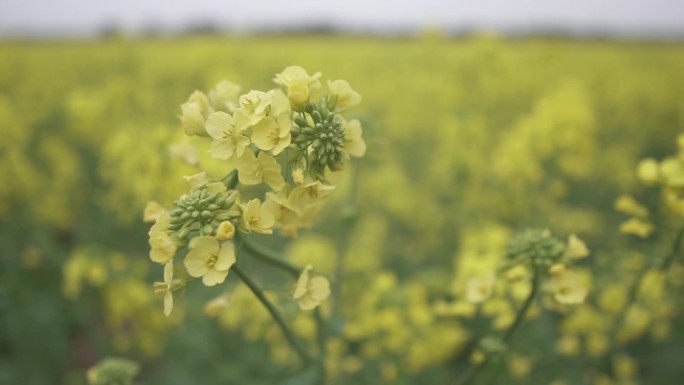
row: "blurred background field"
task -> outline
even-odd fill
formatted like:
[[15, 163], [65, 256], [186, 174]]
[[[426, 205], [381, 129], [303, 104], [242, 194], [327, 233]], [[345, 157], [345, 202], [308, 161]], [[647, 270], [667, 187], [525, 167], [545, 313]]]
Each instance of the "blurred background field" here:
[[[170, 145], [183, 141], [178, 108], [195, 89], [206, 90], [224, 78], [255, 89], [269, 88], [272, 76], [293, 63], [331, 79], [346, 79], [365, 98], [354, 112], [362, 121], [369, 154], [354, 165], [355, 183], [345, 182], [314, 229], [270, 245], [302, 265], [310, 261], [324, 271], [333, 271], [336, 253], [345, 253], [341, 330], [353, 343], [332, 342], [332, 384], [443, 384], [464, 369], [466, 349], [491, 326], [501, 329], [511, 323], [509, 303], [473, 315], [445, 316], [436, 310], [442, 302], [459, 299], [467, 273], [482, 272], [515, 231], [529, 227], [548, 228], [561, 237], [576, 232], [593, 252], [580, 266], [593, 281], [587, 303], [563, 312], [541, 312], [519, 332], [511, 358], [490, 368], [496, 384], [608, 384], [601, 373], [614, 371], [615, 383], [676, 384], [684, 375], [680, 360], [684, 350], [681, 257], [673, 270], [675, 285], [644, 298], [652, 305], [625, 339], [623, 355], [603, 363], [609, 320], [621, 309], [608, 293], [623, 293], [646, 259], [665, 253], [671, 245], [620, 234], [617, 230], [626, 217], [612, 209], [617, 196], [627, 192], [655, 204], [658, 194], [638, 183], [634, 172], [640, 158], [662, 158], [677, 151], [676, 137], [684, 128], [684, 46], [678, 42], [640, 42], [542, 37], [509, 38], [485, 34], [456, 38], [436, 31], [397, 38], [319, 35], [154, 38], [134, 39], [116, 37], [76, 42], [7, 41], [0, 44], [0, 356], [0, 384], [85, 384], [84, 371], [105, 356], [124, 356], [142, 363], [141, 384], [276, 384], [295, 374], [296, 358], [259, 304], [234, 280], [211, 290], [188, 290], [177, 299], [177, 311], [167, 320], [150, 284], [162, 271], [148, 262], [147, 230], [140, 217], [147, 200], [169, 203], [187, 189], [181, 176], [195, 173], [170, 153]], [[203, 312], [204, 302], [225, 291], [232, 293], [234, 303], [212, 318]], [[288, 282], [264, 272], [262, 284], [287, 307]], [[352, 201], [358, 216], [344, 240], [340, 235], [341, 215]], [[311, 318], [285, 311], [298, 334], [311, 337]], [[669, 237], [664, 225], [656, 234]]]

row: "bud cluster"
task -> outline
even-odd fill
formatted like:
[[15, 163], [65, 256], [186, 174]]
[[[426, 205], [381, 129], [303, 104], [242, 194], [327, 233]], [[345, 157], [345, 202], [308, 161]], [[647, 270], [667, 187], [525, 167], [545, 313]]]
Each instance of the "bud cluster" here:
[[564, 243], [552, 236], [548, 230], [534, 229], [529, 229], [516, 234], [509, 242], [505, 252], [505, 256], [508, 261], [517, 264], [529, 261], [537, 265], [544, 265], [549, 266], [559, 262], [565, 253], [566, 247]]
[[293, 137], [291, 147], [294, 151], [292, 157], [296, 160], [305, 159], [308, 170], [314, 175], [323, 175], [326, 166], [335, 171], [341, 170], [343, 166], [343, 153], [345, 138], [345, 134], [340, 117], [328, 108], [328, 103], [324, 98], [315, 103], [307, 103], [300, 114], [294, 117], [295, 126], [291, 130]]
[[171, 216], [168, 227], [169, 234], [182, 241], [186, 241], [190, 239], [196, 234], [200, 236], [216, 234], [216, 230], [222, 222], [234, 220], [242, 215], [239, 208], [235, 205], [237, 194], [236, 190], [212, 192], [205, 188], [201, 188], [189, 194], [182, 197], [174, 202], [176, 208], [170, 212]]

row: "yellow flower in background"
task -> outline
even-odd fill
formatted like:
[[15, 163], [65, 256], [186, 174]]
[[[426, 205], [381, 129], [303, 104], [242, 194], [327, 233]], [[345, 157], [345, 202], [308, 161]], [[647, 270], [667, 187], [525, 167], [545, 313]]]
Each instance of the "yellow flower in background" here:
[[189, 251], [185, 258], [184, 263], [189, 275], [197, 278], [201, 277], [205, 286], [212, 286], [224, 282], [228, 274], [229, 269], [236, 261], [234, 246], [232, 242], [228, 242], [220, 243], [216, 238], [209, 236], [194, 237], [189, 244]]
[[224, 110], [232, 112], [238, 107], [237, 103], [241, 88], [240, 85], [231, 82], [227, 80], [222, 80], [214, 86], [214, 87], [209, 93], [208, 97], [211, 104], [216, 110]]
[[175, 283], [173, 277], [173, 261], [169, 261], [164, 267], [163, 282], [154, 282], [154, 293], [164, 293], [164, 315], [168, 317], [172, 311], [173, 305], [173, 301], [172, 290]]
[[617, 199], [614, 204], [614, 209], [618, 212], [629, 215], [643, 218], [648, 216], [649, 212], [647, 208], [640, 204], [635, 198], [630, 195], [622, 194]]
[[177, 245], [170, 237], [167, 232], [170, 218], [170, 213], [167, 211], [163, 211], [157, 215], [155, 224], [151, 228], [148, 234], [149, 236], [149, 244], [151, 248], [150, 253], [150, 259], [155, 262], [162, 264], [165, 264], [171, 260], [177, 251]]
[[207, 118], [212, 111], [207, 96], [203, 93], [199, 91], [195, 91], [190, 97], [188, 101], [181, 105], [181, 114], [180, 118], [182, 127], [185, 132], [188, 136], [199, 135], [206, 135], [204, 125]]
[[575, 272], [566, 270], [563, 274], [552, 277], [548, 282], [545, 288], [552, 293], [555, 300], [562, 304], [575, 305], [583, 303], [587, 295], [587, 289], [582, 284], [581, 276]]
[[338, 98], [335, 105], [335, 111], [342, 111], [350, 107], [354, 106], [358, 104], [363, 100], [360, 94], [352, 89], [348, 82], [344, 80], [336, 80], [332, 81], [327, 81], [328, 87], [332, 95]]
[[230, 303], [230, 299], [229, 295], [224, 293], [206, 303], [203, 310], [209, 317], [216, 317], [222, 309], [226, 308]]
[[212, 157], [219, 159], [226, 160], [242, 156], [246, 148], [250, 143], [249, 137], [244, 134], [246, 127], [246, 120], [240, 111], [236, 111], [232, 116], [225, 112], [220, 111], [212, 114], [208, 117], [206, 124], [206, 131], [214, 140], [211, 144], [210, 152]]
[[254, 232], [264, 234], [271, 234], [275, 221], [275, 212], [277, 207], [271, 201], [267, 200], [263, 204], [257, 199], [252, 199], [247, 204], [242, 206], [243, 211], [241, 225], [243, 230], [249, 233]]
[[284, 185], [284, 179], [281, 173], [281, 167], [273, 157], [262, 151], [256, 157], [252, 151], [245, 151], [242, 157], [238, 158], [236, 162], [236, 166], [240, 183], [247, 185], [256, 185], [263, 182], [270, 186], [273, 190], [278, 191], [282, 189]]
[[653, 185], [659, 182], [659, 165], [656, 159], [648, 158], [640, 161], [637, 167], [637, 176], [640, 181], [645, 184], [649, 185]]
[[663, 160], [660, 164], [659, 170], [662, 180], [667, 186], [676, 187], [684, 187], [684, 165], [680, 159], [672, 157], [670, 157]]
[[483, 302], [489, 298], [492, 294], [494, 287], [496, 277], [493, 272], [482, 278], [473, 278], [468, 281], [466, 293], [466, 300], [472, 303], [479, 303]]
[[634, 235], [638, 236], [642, 238], [647, 238], [654, 230], [654, 226], [649, 222], [639, 218], [632, 218], [621, 224], [619, 229], [621, 233]]
[[191, 166], [195, 167], [199, 166], [199, 159], [196, 147], [188, 140], [185, 140], [178, 143], [173, 144], [169, 146], [169, 154], [172, 159], [176, 159], [181, 161]]
[[299, 307], [303, 310], [311, 310], [318, 306], [330, 296], [330, 286], [329, 282], [325, 277], [319, 276], [313, 278], [309, 278], [309, 271], [313, 269], [312, 265], [307, 265], [303, 272], [302, 272], [294, 289], [293, 298], [298, 301]]
[[590, 252], [585, 243], [579, 238], [575, 234], [571, 234], [568, 238], [567, 247], [566, 246], [565, 256], [569, 258], [574, 259], [584, 258], [589, 256]]
[[362, 128], [359, 120], [354, 119], [348, 122], [343, 121], [343, 126], [345, 133], [344, 152], [347, 156], [360, 157], [364, 157], [366, 150], [366, 144], [362, 136]]

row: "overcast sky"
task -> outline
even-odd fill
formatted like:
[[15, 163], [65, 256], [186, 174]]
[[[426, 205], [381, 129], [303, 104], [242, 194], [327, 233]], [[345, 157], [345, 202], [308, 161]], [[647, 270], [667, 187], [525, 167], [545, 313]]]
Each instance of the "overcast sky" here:
[[635, 35], [653, 35], [684, 34], [684, 0], [578, 0], [564, 1], [542, 0], [470, 0], [466, 1], [426, 0], [413, 1], [383, 0], [186, 0], [149, 1], [135, 0], [101, 1], [95, 0], [0, 0], [0, 35], [42, 35], [94, 33], [106, 25], [115, 25], [133, 31], [152, 25], [171, 30], [179, 30], [193, 24], [213, 22], [225, 29], [246, 30], [267, 26], [281, 26], [294, 27], [306, 24], [330, 24], [354, 30], [367, 29], [416, 29], [428, 27], [440, 27], [456, 29], [471, 28], [505, 31], [544, 28], [564, 29], [577, 32], [610, 31]]

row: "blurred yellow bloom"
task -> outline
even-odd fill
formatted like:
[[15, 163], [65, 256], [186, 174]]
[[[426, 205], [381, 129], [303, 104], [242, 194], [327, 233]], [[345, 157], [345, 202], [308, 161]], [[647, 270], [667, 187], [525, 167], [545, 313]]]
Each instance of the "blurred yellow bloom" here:
[[216, 236], [217, 240], [222, 241], [229, 240], [233, 238], [235, 232], [235, 228], [233, 224], [229, 221], [225, 221], [220, 223], [216, 231]]
[[650, 185], [655, 184], [659, 182], [659, 165], [656, 160], [651, 158], [647, 158], [640, 161], [637, 167], [637, 176], [639, 180], [645, 184]]
[[266, 200], [263, 204], [257, 199], [251, 199], [246, 205], [242, 205], [243, 214], [242, 215], [242, 220], [240, 224], [243, 230], [250, 233], [253, 232], [264, 234], [271, 234], [275, 221], [275, 212], [277, 207], [274, 205], [272, 201]]
[[230, 298], [227, 294], [223, 294], [206, 303], [204, 307], [204, 312], [210, 317], [216, 317], [222, 309], [228, 306], [230, 302]]
[[347, 81], [343, 80], [335, 80], [333, 81], [328, 81], [327, 83], [330, 91], [337, 99], [335, 106], [335, 111], [342, 111], [348, 108], [356, 105], [360, 103], [362, 99], [361, 95], [357, 92], [353, 90]]
[[147, 223], [155, 222], [157, 218], [162, 212], [167, 211], [158, 202], [154, 201], [149, 201], [146, 205], [144, 209], [143, 216], [143, 221]]
[[654, 226], [650, 222], [643, 220], [639, 218], [631, 218], [621, 224], [619, 229], [621, 233], [634, 235], [638, 236], [642, 238], [647, 238], [654, 230]]
[[562, 304], [575, 305], [583, 302], [587, 294], [587, 289], [582, 286], [581, 278], [578, 273], [571, 271], [566, 271], [561, 275], [552, 277], [547, 283], [546, 288], [547, 290], [551, 291], [555, 299]]
[[152, 261], [162, 264], [165, 264], [171, 260], [177, 251], [176, 243], [171, 239], [167, 232], [168, 224], [169, 226], [170, 215], [168, 211], [163, 211], [157, 215], [155, 224], [151, 228], [148, 234], [149, 236], [149, 242], [151, 249], [149, 254]]
[[631, 195], [623, 194], [618, 197], [614, 204], [615, 210], [621, 213], [629, 215], [643, 218], [649, 215], [648, 209], [642, 205], [637, 202]]
[[187, 102], [181, 105], [181, 114], [180, 118], [182, 127], [185, 132], [188, 136], [199, 135], [205, 135], [206, 133], [204, 126], [205, 122], [211, 111], [208, 98], [205, 94], [199, 91], [195, 91], [190, 97]]
[[345, 132], [344, 151], [347, 156], [362, 157], [366, 154], [366, 144], [362, 136], [362, 128], [359, 120], [354, 119], [348, 122], [343, 121], [343, 127]]
[[587, 257], [590, 253], [590, 252], [585, 243], [579, 238], [575, 234], [571, 234], [568, 239], [566, 251], [565, 256], [572, 259], [577, 259]]
[[232, 242], [228, 242], [220, 243], [216, 238], [209, 236], [194, 237], [189, 244], [189, 250], [185, 258], [184, 263], [189, 275], [196, 278], [201, 277], [205, 286], [212, 286], [224, 282], [228, 274], [230, 267], [236, 262], [234, 246]]
[[238, 170], [238, 176], [241, 183], [247, 185], [256, 185], [263, 182], [270, 186], [272, 189], [277, 191], [282, 189], [284, 185], [284, 179], [280, 173], [281, 167], [273, 157], [265, 152], [259, 152], [258, 157], [250, 150], [244, 152], [243, 156], [239, 158], [236, 163], [236, 167]]
[[310, 278], [308, 272], [313, 269], [312, 265], [307, 265], [303, 272], [302, 272], [294, 289], [293, 298], [298, 301], [299, 307], [303, 310], [311, 310], [318, 306], [330, 296], [330, 286], [329, 282], [326, 278], [321, 276]]
[[579, 355], [581, 350], [579, 338], [574, 335], [564, 334], [556, 341], [555, 348], [556, 352], [562, 355], [567, 356], [575, 356]]
[[673, 187], [684, 187], [684, 165], [680, 159], [672, 157], [664, 159], [660, 164], [660, 168], [659, 169], [662, 180], [666, 185]]
[[563, 263], [558, 263], [553, 265], [549, 268], [549, 273], [553, 276], [559, 276], [563, 275], [566, 271], [566, 267]]
[[222, 80], [214, 86], [214, 88], [210, 91], [208, 96], [212, 106], [216, 109], [232, 112], [237, 108], [237, 103], [241, 88], [240, 85], [231, 82], [227, 80]]
[[172, 159], [176, 159], [181, 161], [189, 165], [194, 166], [199, 166], [199, 160], [197, 152], [197, 148], [188, 140], [173, 144], [169, 146], [169, 154]]
[[468, 281], [466, 296], [467, 301], [474, 303], [479, 303], [483, 302], [489, 298], [492, 294], [496, 278], [494, 273], [489, 273], [486, 277], [482, 278], [473, 278]]
[[224, 160], [241, 157], [250, 143], [249, 137], [244, 134], [246, 127], [246, 122], [240, 111], [235, 112], [232, 116], [225, 112], [221, 111], [210, 114], [206, 123], [206, 130], [213, 139], [210, 151], [212, 157]]

